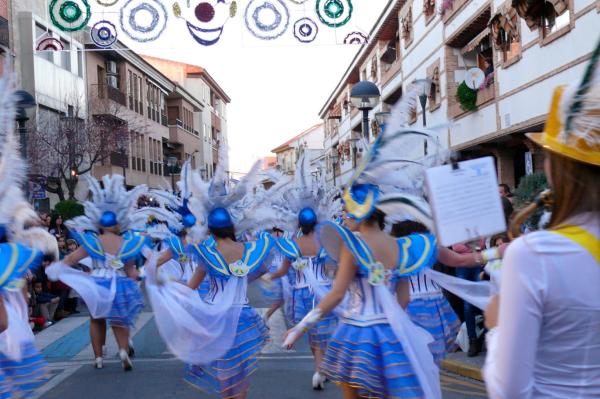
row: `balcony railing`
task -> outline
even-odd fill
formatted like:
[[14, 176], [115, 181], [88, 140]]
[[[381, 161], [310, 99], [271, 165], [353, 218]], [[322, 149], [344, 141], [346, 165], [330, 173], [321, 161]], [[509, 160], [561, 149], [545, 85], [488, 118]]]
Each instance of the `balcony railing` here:
[[10, 33], [8, 21], [4, 18], [0, 16], [0, 45], [1, 45], [5, 47], [9, 47], [10, 41]]
[[95, 84], [97, 85], [92, 85], [92, 89], [93, 93], [98, 97], [96, 98], [104, 99], [108, 99], [113, 101], [121, 105], [126, 106], [126, 95], [117, 88], [111, 86], [106, 84]]

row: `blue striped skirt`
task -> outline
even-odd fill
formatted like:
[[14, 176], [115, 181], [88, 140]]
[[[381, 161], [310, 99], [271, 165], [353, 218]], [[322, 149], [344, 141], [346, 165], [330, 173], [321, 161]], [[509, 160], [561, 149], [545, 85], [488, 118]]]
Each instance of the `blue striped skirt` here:
[[412, 321], [417, 325], [427, 330], [433, 336], [434, 340], [430, 346], [434, 359], [437, 364], [446, 357], [448, 352], [453, 352], [457, 346], [455, 341], [460, 327], [460, 321], [448, 302], [446, 298], [442, 295], [418, 297], [411, 300], [407, 308], [407, 312]]
[[23, 356], [20, 362], [8, 359], [4, 354], [0, 353], [0, 381], [0, 398], [8, 398], [12, 397], [25, 398], [32, 396], [33, 392], [47, 382], [48, 378], [47, 371], [47, 365], [42, 356], [33, 343], [28, 343], [23, 345]]
[[[135, 327], [135, 323], [144, 306], [144, 302], [143, 295], [137, 283], [130, 278], [117, 276], [116, 292], [111, 311], [107, 319], [111, 326], [123, 327], [131, 329]], [[110, 290], [111, 279], [99, 278], [95, 278], [97, 284]]]
[[[330, 313], [319, 321], [317, 324], [308, 331], [308, 338], [310, 346], [314, 348], [319, 348], [325, 350], [330, 339], [337, 327], [337, 317]], [[309, 287], [298, 289], [293, 289], [293, 305], [292, 303], [294, 316], [293, 323], [297, 324], [314, 308], [317, 303], [314, 294]]]
[[214, 392], [225, 398], [234, 398], [249, 390], [249, 376], [257, 370], [257, 357], [269, 338], [268, 329], [259, 314], [252, 307], [244, 307], [240, 316], [236, 336], [232, 348], [221, 358], [208, 365], [187, 365], [185, 381], [206, 392]]
[[398, 341], [389, 324], [380, 324], [363, 327], [359, 327], [341, 322], [330, 341], [321, 366], [323, 373], [333, 382], [350, 386], [358, 390], [361, 397], [384, 399], [395, 398], [422, 398], [423, 394], [417, 378], [408, 359], [403, 350], [402, 344]]

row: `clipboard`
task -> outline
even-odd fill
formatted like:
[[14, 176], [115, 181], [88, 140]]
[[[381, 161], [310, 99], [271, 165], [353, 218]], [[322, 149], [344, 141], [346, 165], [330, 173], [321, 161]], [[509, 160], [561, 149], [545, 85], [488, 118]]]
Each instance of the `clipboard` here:
[[436, 167], [426, 170], [426, 184], [433, 215], [437, 238], [441, 245], [448, 246], [490, 236], [506, 231], [506, 223], [501, 198], [498, 191], [498, 180], [493, 158], [490, 156]]

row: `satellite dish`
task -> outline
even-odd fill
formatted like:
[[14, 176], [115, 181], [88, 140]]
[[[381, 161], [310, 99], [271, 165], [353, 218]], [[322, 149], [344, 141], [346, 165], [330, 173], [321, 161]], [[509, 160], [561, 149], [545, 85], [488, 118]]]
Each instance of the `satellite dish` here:
[[483, 83], [485, 79], [485, 75], [483, 71], [479, 68], [475, 67], [468, 70], [466, 73], [464, 81], [467, 86], [473, 90], [477, 90]]

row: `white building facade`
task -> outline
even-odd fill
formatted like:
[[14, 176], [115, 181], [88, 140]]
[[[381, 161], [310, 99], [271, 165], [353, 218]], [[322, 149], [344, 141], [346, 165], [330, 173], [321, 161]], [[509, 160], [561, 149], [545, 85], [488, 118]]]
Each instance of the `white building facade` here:
[[321, 159], [324, 151], [324, 124], [318, 124], [308, 129], [272, 150], [277, 159], [277, 167], [283, 174], [292, 175], [295, 173], [296, 163], [300, 155], [304, 153], [308, 158], [311, 170], [306, 172], [312, 174], [319, 173], [319, 165], [318, 160]]
[[[356, 139], [362, 136], [360, 112], [351, 106], [349, 96], [352, 86], [360, 80], [370, 80], [378, 86], [382, 94], [381, 103], [370, 112], [371, 132], [376, 133], [379, 128], [374, 121], [376, 112], [387, 112], [415, 80], [428, 78], [432, 83], [425, 110], [428, 126], [451, 124], [440, 132], [440, 142], [467, 158], [489, 155], [495, 158], [500, 181], [515, 187], [521, 177], [541, 168], [543, 159], [540, 151], [524, 137], [524, 133], [542, 130], [554, 86], [579, 80], [599, 38], [600, 2], [593, 0], [553, 0], [544, 2], [554, 10], [549, 17], [537, 16], [532, 5], [538, 2], [516, 1], [495, 0], [390, 0], [370, 34], [369, 44], [363, 45], [320, 112], [325, 126], [325, 154], [328, 181], [340, 186], [346, 182], [361, 154], [354, 150]], [[483, 73], [483, 80], [476, 90], [476, 100], [470, 103], [465, 100], [463, 83], [470, 68], [479, 68]], [[422, 126], [422, 112], [419, 104], [413, 119], [413, 125]]]

